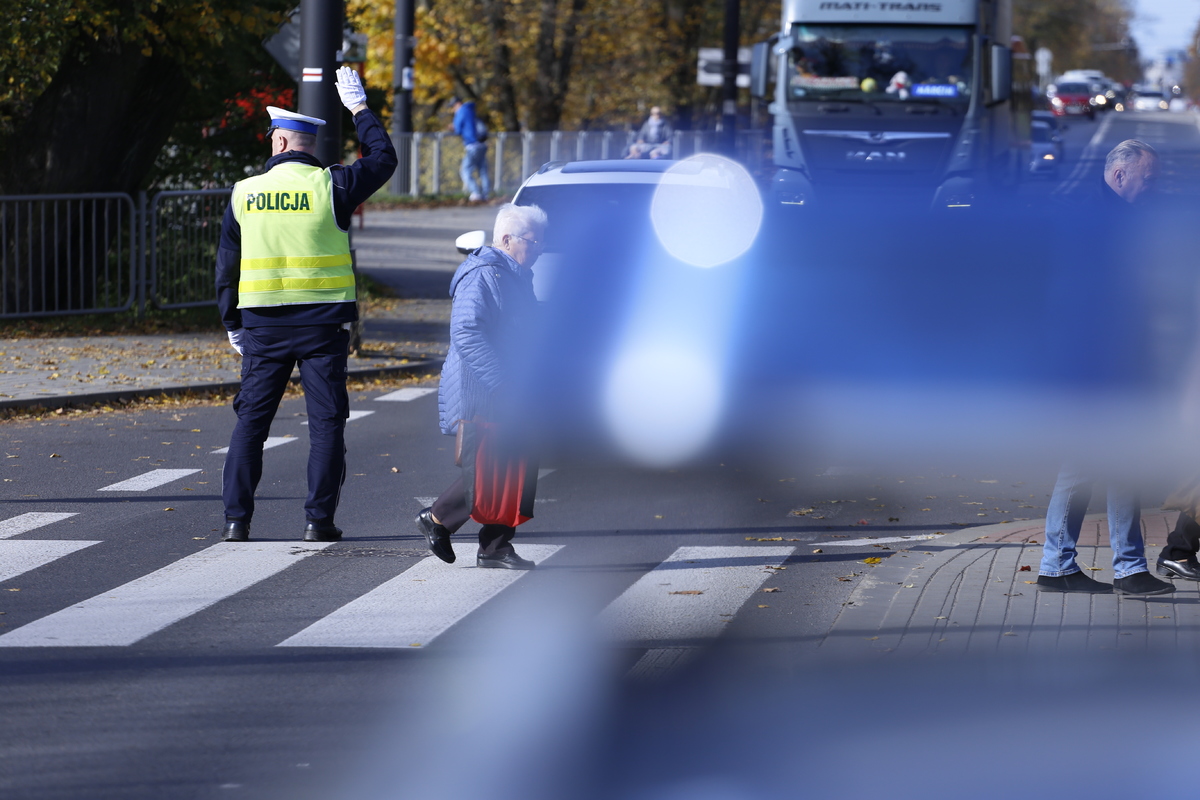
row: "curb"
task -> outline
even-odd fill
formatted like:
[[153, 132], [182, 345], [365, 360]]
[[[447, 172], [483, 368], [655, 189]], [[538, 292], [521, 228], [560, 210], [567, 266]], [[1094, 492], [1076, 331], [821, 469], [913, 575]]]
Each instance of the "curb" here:
[[[41, 407], [49, 410], [148, 397], [173, 396], [194, 393], [233, 391], [240, 388], [240, 381], [168, 385], [164, 386], [82, 393], [78, 394], [23, 398], [0, 401], [0, 411]], [[346, 372], [348, 379], [366, 379], [439, 369], [444, 361], [440, 359], [432, 359], [395, 366], [363, 368]], [[290, 377], [289, 383], [300, 383], [300, 376]]]

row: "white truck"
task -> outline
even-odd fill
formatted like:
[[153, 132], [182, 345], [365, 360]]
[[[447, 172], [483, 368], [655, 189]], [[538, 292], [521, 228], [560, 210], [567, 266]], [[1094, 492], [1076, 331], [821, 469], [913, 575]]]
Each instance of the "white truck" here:
[[766, 96], [772, 67], [775, 76], [772, 115], [775, 172], [771, 192], [778, 203], [792, 206], [825, 205], [849, 198], [890, 198], [922, 201], [941, 208], [969, 208], [992, 188], [1017, 181], [1022, 165], [1021, 150], [1028, 140], [1028, 87], [1019, 84], [1014, 92], [1011, 0], [784, 0], [781, 32], [753, 48], [751, 90], [758, 97]]

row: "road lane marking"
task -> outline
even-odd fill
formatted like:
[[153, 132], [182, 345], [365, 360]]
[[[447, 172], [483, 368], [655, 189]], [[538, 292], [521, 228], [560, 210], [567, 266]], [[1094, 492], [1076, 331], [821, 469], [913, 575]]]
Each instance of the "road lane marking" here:
[[[298, 437], [290, 436], [283, 437], [268, 437], [265, 441], [263, 447], [264, 451], [290, 442], [299, 441]], [[228, 454], [228, 446], [212, 451], [212, 454]]]
[[546, 468], [538, 470], [538, 477], [539, 481], [553, 473], [557, 471], [557, 468]]
[[[427, 645], [460, 620], [525, 575], [525, 571], [475, 568], [476, 543], [458, 543], [453, 545], [458, 561], [454, 564], [447, 564], [434, 557], [426, 558], [404, 572], [280, 643], [279, 647], [328, 647], [407, 648]], [[519, 549], [521, 556], [540, 563], [562, 548], [558, 545], [522, 544]]]
[[198, 469], [156, 469], [144, 474], [98, 489], [98, 491], [110, 491], [133, 492], [147, 491], [202, 471]]
[[793, 547], [715, 546], [688, 546], [677, 549], [669, 558], [641, 577], [601, 613], [601, 621], [618, 641], [683, 641], [714, 638], [720, 635], [727, 622], [773, 573], [766, 567], [779, 566], [795, 551]]
[[0, 521], [0, 539], [6, 539], [77, 515], [77, 512], [30, 512]]
[[1062, 183], [1053, 190], [1051, 194], [1068, 194], [1083, 180], [1091, 166], [1092, 162], [1096, 160], [1113, 119], [1112, 115], [1106, 113], [1103, 120], [1082, 152], [1080, 158], [1072, 172]]
[[0, 636], [0, 647], [67, 647], [131, 645], [177, 622], [278, 573], [330, 544], [323, 543], [261, 542], [234, 543], [224, 542], [181, 559], [147, 575], [37, 620]]
[[[372, 410], [350, 410], [348, 413], [349, 415], [346, 421], [351, 422], [361, 418], [376, 413]], [[309, 421], [303, 421], [301, 425], [309, 425]]]
[[410, 387], [408, 388], [403, 388], [375, 398], [376, 401], [404, 402], [410, 402], [426, 395], [437, 392], [437, 387], [425, 388]]
[[946, 534], [932, 534], [892, 537], [868, 538], [840, 541], [821, 541], [813, 543], [823, 546], [854, 547], [869, 546], [875, 544], [897, 543], [902, 542], [928, 540], [940, 538]]
[[18, 540], [14, 541], [0, 541], [0, 582], [6, 581], [77, 551], [101, 542], [98, 541], [65, 540]]

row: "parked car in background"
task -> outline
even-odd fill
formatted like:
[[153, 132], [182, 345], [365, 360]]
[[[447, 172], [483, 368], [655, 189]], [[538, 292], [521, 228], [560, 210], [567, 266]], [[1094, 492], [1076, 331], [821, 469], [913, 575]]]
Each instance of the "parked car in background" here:
[[1063, 82], [1049, 87], [1048, 92], [1052, 112], [1057, 116], [1078, 115], [1086, 116], [1090, 119], [1095, 119], [1095, 108], [1093, 104], [1094, 95], [1089, 84], [1082, 82]]
[[1049, 123], [1035, 119], [1031, 124], [1031, 138], [1030, 161], [1028, 167], [1030, 173], [1034, 175], [1045, 175], [1052, 177], [1058, 173], [1063, 157], [1062, 143], [1054, 128]]

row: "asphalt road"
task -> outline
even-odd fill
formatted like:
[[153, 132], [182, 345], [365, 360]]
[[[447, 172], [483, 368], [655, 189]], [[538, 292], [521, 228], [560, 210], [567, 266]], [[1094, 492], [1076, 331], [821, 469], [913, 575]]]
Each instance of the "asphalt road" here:
[[[567, 461], [543, 464], [536, 518], [521, 528], [515, 545], [540, 568], [525, 574], [475, 570], [470, 525], [455, 539], [460, 558], [452, 567], [430, 557], [412, 519], [453, 480], [452, 441], [437, 432], [435, 395], [412, 391], [387, 401], [379, 391], [353, 395], [347, 434], [350, 469], [338, 518], [346, 539], [329, 547], [302, 544], [306, 432], [303, 399], [285, 401], [275, 421], [250, 544], [219, 542], [221, 457], [235, 418], [228, 407], [53, 417], [0, 424], [0, 677], [0, 795], [7, 798], [410, 797], [580, 797], [556, 752], [586, 750], [588, 725], [628, 680], [664, 678], [717, 640], [736, 643], [745, 659], [782, 671], [803, 669], [872, 560], [919, 554], [923, 542], [962, 527], [1043, 516], [1055, 465], [1003, 474], [918, 463], [898, 474], [850, 464], [762, 463], [745, 455], [662, 471]], [[1133, 134], [1167, 151], [1164, 191], [1185, 193], [1200, 137], [1191, 115], [1130, 114], [1071, 124], [1064, 174], [1033, 191], [1070, 193], [1094, 178], [1107, 148]]]

